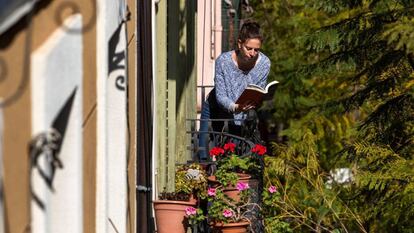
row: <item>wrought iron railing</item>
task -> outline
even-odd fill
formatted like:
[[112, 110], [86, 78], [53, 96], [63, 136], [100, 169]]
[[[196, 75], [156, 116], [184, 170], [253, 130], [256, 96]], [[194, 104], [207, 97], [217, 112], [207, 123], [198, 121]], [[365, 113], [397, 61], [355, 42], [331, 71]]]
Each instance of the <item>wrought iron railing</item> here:
[[197, 92], [199, 88], [200, 90], [202, 104], [206, 99], [206, 97], [208, 93], [206, 93], [206, 89], [210, 89], [210, 90], [214, 88], [214, 85], [198, 85], [197, 88]]
[[[212, 147], [217, 146], [222, 146], [226, 143], [230, 141], [236, 144], [236, 149], [235, 153], [243, 156], [247, 154], [252, 149], [255, 144], [251, 139], [239, 136], [229, 133], [229, 125], [233, 123], [238, 120], [230, 119], [186, 119], [190, 124], [190, 130], [187, 131], [187, 134], [190, 134], [190, 145], [186, 146], [191, 153], [191, 157], [193, 161], [199, 161], [200, 152], [208, 153]], [[197, 122], [207, 122], [208, 126], [208, 130], [201, 130], [201, 131], [197, 129]], [[217, 131], [212, 127], [213, 122], [221, 122], [223, 126], [221, 131]], [[200, 144], [200, 139], [201, 141], [203, 136], [205, 141], [204, 146]], [[242, 128], [244, 120], [239, 120], [242, 121]]]

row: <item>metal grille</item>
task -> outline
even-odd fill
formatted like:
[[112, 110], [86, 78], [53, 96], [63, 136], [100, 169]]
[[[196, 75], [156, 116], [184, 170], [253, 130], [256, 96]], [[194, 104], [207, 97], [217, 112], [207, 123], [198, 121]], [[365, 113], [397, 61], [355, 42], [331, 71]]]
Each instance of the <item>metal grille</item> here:
[[223, 27], [222, 42], [222, 51], [228, 51], [234, 49], [236, 45], [238, 33], [239, 32], [241, 17], [241, 7], [240, 0], [222, 0], [222, 23]]

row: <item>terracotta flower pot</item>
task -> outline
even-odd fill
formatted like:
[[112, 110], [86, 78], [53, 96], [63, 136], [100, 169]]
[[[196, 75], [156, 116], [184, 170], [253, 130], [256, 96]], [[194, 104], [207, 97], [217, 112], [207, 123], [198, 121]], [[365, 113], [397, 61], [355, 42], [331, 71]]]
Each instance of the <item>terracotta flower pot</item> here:
[[[230, 198], [237, 202], [240, 200], [239, 190], [236, 187], [236, 186], [229, 185], [223, 188], [223, 193], [229, 197]], [[249, 183], [250, 186], [251, 184], [251, 175], [247, 174], [239, 173], [237, 173], [238, 177], [239, 177], [238, 182], [242, 182]], [[215, 183], [217, 188], [220, 184], [219, 181], [217, 181], [215, 176], [209, 176], [208, 179], [213, 185], [213, 187]]]
[[185, 209], [188, 207], [195, 207], [195, 203], [182, 201], [158, 200], [153, 201], [155, 213], [156, 223], [157, 229], [157, 233], [186, 233], [188, 225], [185, 216]]
[[240, 221], [242, 222], [232, 223], [225, 223], [227, 224], [220, 223], [216, 223], [211, 226], [216, 230], [212, 232], [231, 233], [247, 233], [248, 231], [249, 222], [245, 221]]
[[190, 197], [189, 202], [194, 205], [196, 205], [198, 200], [198, 198], [193, 194], [191, 194]]
[[[238, 181], [242, 181], [247, 182], [250, 178], [251, 180], [251, 175], [242, 173], [237, 173], [238, 178], [239, 177]], [[211, 184], [214, 186], [219, 186], [220, 184], [220, 182], [215, 178], [217, 177], [213, 175], [208, 177], [207, 178], [207, 179], [210, 183]]]

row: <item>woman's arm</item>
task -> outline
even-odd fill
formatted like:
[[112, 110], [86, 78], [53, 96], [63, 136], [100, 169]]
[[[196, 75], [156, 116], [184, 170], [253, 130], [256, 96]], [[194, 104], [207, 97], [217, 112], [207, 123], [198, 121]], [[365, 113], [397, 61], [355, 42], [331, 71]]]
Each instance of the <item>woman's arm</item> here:
[[229, 78], [224, 75], [223, 65], [225, 65], [220, 58], [220, 57], [216, 60], [215, 69], [215, 75], [214, 79], [215, 83], [216, 97], [217, 101], [221, 107], [230, 112], [234, 112], [235, 105], [234, 101], [229, 98], [228, 95], [225, 79]]

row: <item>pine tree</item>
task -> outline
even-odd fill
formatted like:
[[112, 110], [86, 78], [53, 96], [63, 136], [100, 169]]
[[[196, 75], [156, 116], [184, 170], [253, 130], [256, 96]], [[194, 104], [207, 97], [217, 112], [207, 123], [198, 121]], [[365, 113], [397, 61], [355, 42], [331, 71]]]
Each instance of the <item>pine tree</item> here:
[[[281, 134], [286, 140], [274, 144], [275, 157], [267, 159], [266, 179], [268, 183], [278, 184], [285, 197], [274, 206], [279, 211], [268, 213], [268, 217], [277, 217], [289, 223], [296, 232], [316, 231], [361, 232], [414, 232], [414, 165], [414, 1], [404, 0], [393, 0], [339, 1], [327, 0], [261, 1], [257, 0], [252, 3], [255, 12], [253, 17], [261, 23], [266, 36], [263, 50], [272, 60], [271, 77], [282, 82], [272, 105], [266, 106], [274, 110], [274, 123], [284, 126]], [[345, 185], [333, 182], [332, 170], [343, 167], [352, 168], [353, 180]]]

